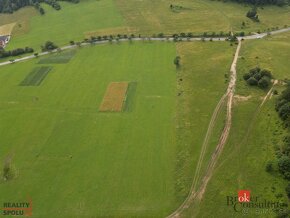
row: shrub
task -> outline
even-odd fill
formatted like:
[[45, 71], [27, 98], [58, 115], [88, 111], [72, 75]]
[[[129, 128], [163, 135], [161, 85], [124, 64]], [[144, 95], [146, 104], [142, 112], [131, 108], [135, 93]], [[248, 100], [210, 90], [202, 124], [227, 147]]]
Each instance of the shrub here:
[[267, 161], [266, 168], [266, 172], [272, 172], [273, 170], [273, 164], [270, 160], [268, 163]]
[[260, 88], [265, 89], [269, 87], [271, 83], [270, 79], [268, 78], [270, 77], [265, 76], [263, 77], [259, 80], [258, 85]]
[[254, 77], [250, 77], [247, 81], [248, 85], [253, 86], [257, 85], [258, 83], [258, 82]]
[[278, 161], [278, 168], [280, 172], [281, 173], [283, 174], [285, 179], [290, 180], [290, 160], [289, 156], [283, 155]]

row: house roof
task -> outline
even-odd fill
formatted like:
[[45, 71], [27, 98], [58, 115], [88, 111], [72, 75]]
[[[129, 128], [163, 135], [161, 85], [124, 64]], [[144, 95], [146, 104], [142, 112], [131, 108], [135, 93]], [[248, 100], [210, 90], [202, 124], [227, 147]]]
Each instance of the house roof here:
[[0, 40], [6, 41], [5, 40], [10, 36], [5, 35], [1, 35], [3, 36], [0, 36]]

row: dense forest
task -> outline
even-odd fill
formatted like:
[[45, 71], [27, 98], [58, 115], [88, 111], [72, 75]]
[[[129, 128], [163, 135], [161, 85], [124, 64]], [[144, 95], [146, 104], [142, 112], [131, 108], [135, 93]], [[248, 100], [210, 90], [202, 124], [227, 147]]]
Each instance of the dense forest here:
[[23, 7], [28, 6], [33, 6], [42, 14], [46, 13], [45, 12], [44, 10], [40, 5], [40, 3], [45, 3], [53, 7], [54, 9], [59, 10], [62, 8], [58, 2], [59, 1], [65, 1], [74, 3], [78, 3], [80, 1], [78, 0], [0, 0], [0, 13], [12, 13]]

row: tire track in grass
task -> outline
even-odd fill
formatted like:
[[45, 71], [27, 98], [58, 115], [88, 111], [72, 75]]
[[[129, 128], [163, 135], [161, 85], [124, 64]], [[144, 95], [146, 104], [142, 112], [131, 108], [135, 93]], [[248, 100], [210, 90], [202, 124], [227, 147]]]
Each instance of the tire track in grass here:
[[[239, 40], [238, 44], [232, 64], [230, 69], [231, 73], [230, 81], [226, 93], [222, 97], [219, 102], [214, 112], [212, 117], [203, 143], [201, 152], [195, 174], [193, 182], [189, 193], [187, 197], [180, 207], [176, 209], [173, 213], [166, 217], [168, 218], [173, 218], [180, 217], [183, 212], [197, 199], [200, 200], [203, 196], [207, 185], [212, 175], [213, 170], [228, 138], [231, 127], [232, 121], [232, 111], [233, 99], [236, 83], [236, 75], [237, 77], [236, 67], [238, 59], [241, 46], [241, 40]], [[202, 163], [204, 158], [206, 148], [216, 120], [218, 112], [220, 111], [222, 104], [227, 97], [227, 110], [226, 123], [222, 133], [215, 151], [212, 156], [208, 165], [205, 175], [202, 180], [201, 186], [196, 190], [200, 172]]]
[[268, 99], [270, 99], [271, 96], [273, 92], [274, 87], [278, 82], [278, 80], [275, 80], [272, 87], [263, 98], [262, 101], [257, 107], [251, 119], [251, 121], [246, 130], [246, 132], [240, 143], [237, 145], [236, 149], [231, 152], [227, 157], [228, 158], [224, 159], [222, 163], [220, 163], [219, 167], [223, 165], [236, 151], [237, 149], [239, 150], [241, 146], [242, 145], [247, 142], [247, 141], [252, 130], [257, 119], [259, 114], [260, 114], [262, 107]]

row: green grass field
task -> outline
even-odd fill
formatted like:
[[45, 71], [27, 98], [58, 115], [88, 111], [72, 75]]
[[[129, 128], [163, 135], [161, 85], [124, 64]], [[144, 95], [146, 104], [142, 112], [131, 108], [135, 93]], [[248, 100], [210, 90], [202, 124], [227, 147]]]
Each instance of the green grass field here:
[[[6, 158], [11, 158], [13, 179], [6, 181], [0, 179], [0, 202], [24, 201], [31, 196], [33, 203], [33, 213], [35, 217], [165, 217], [177, 208], [187, 196], [196, 171], [196, 167], [212, 114], [219, 100], [226, 90], [230, 66], [236, 47], [226, 42], [132, 42], [83, 47], [1, 67], [0, 76], [0, 120], [0, 166], [2, 170]], [[46, 15], [41, 17], [32, 7], [24, 8], [11, 15], [0, 15], [0, 25], [17, 22], [7, 49], [29, 46], [38, 51], [45, 41], [50, 40], [60, 46], [68, 44], [70, 40], [83, 40], [88, 33], [116, 34], [121, 33], [138, 33], [145, 34], [192, 32], [198, 34], [205, 32], [235, 31], [256, 32], [290, 24], [290, 7], [283, 8], [272, 6], [266, 6], [258, 11], [261, 23], [255, 23], [244, 16], [250, 7], [229, 2], [194, 0], [157, 1], [153, 0], [83, 0], [78, 4], [60, 2], [63, 10], [57, 11], [44, 4]], [[286, 33], [257, 40], [244, 41], [238, 63], [238, 75], [236, 95], [251, 97], [247, 100], [235, 100], [233, 112], [233, 124], [229, 139], [206, 190], [203, 200], [187, 210], [186, 217], [240, 217], [245, 217], [226, 205], [226, 195], [236, 196], [239, 189], [251, 189], [253, 194], [272, 200], [286, 201], [284, 190], [286, 183], [276, 174], [265, 173], [265, 165], [268, 160], [275, 160], [273, 145], [282, 138], [274, 132], [284, 133], [274, 108], [275, 96], [256, 113], [258, 107], [266, 93], [256, 88], [248, 88], [241, 76], [252, 67], [258, 66], [272, 70], [275, 80], [289, 78], [290, 34]], [[99, 112], [99, 108], [108, 85], [112, 82], [130, 82], [123, 112]], [[199, 184], [210, 157], [214, 151], [224, 124], [225, 110], [223, 106], [209, 141], [199, 177]], [[248, 217], [274, 217], [273, 213], [266, 212], [262, 214], [251, 211]], [[177, 70], [172, 62], [178, 54], [181, 58], [181, 67]], [[170, 3], [183, 6], [181, 10], [171, 11], [169, 7]], [[284, 88], [277, 86], [279, 92]], [[242, 27], [243, 20], [247, 25]], [[282, 192], [282, 197], [277, 197]]]
[[[0, 95], [1, 106], [0, 149], [1, 167], [6, 156], [11, 155], [16, 177], [7, 183], [2, 181], [0, 185], [1, 202], [12, 200], [25, 200], [29, 195], [32, 199], [34, 207], [33, 212], [36, 217], [77, 217], [81, 215], [94, 216], [164, 216], [177, 205], [174, 193], [174, 176], [176, 147], [175, 138], [175, 93], [176, 73], [172, 61], [175, 56], [174, 44], [155, 44], [139, 43], [134, 45], [126, 44], [79, 49], [73, 60], [66, 64], [56, 64], [51, 71], [39, 86], [17, 86], [36, 67], [42, 66], [35, 60], [6, 67], [1, 69], [0, 80], [6, 86], [1, 86]], [[136, 94], [128, 99], [134, 103], [127, 112], [119, 113], [99, 113], [98, 109], [108, 84], [113, 81], [129, 81], [136, 82]]]
[[[258, 12], [261, 22], [259, 24], [252, 21], [245, 16], [250, 7], [240, 4], [228, 2], [224, 3], [220, 1], [198, 0], [159, 1], [153, 0], [140, 1], [130, 0], [115, 0], [128, 26], [137, 32], [145, 34], [152, 33], [156, 34], [160, 32], [167, 33], [193, 32], [196, 33], [211, 32], [213, 31], [217, 33], [223, 31], [226, 33], [232, 30], [235, 31], [243, 31], [246, 33], [250, 32], [263, 31], [268, 28], [276, 27], [277, 26], [281, 28], [285, 25], [289, 25], [290, 15], [290, 8], [288, 7], [282, 8], [274, 6], [267, 6], [263, 9], [259, 9]], [[182, 6], [184, 9], [177, 11], [170, 10], [170, 4]], [[246, 27], [242, 27], [243, 20], [246, 24]]]
[[[227, 86], [224, 75], [228, 73], [233, 54], [235, 48], [231, 47], [228, 43], [223, 42], [213, 43], [196, 42], [194, 43], [179, 43], [177, 46], [178, 53], [181, 57], [182, 66], [178, 74], [178, 95], [181, 94], [177, 99], [178, 110], [177, 111], [177, 139], [178, 151], [177, 155], [178, 165], [176, 180], [178, 184], [177, 189], [179, 190], [178, 195], [181, 199], [186, 197], [192, 183], [201, 149], [208, 127], [212, 114], [219, 100], [224, 93]], [[206, 151], [206, 156], [202, 165], [203, 168], [209, 159], [208, 153], [213, 151], [216, 141], [218, 137], [214, 134]], [[220, 119], [216, 127], [219, 133], [222, 128], [223, 118]]]
[[[190, 32], [200, 34], [204, 32], [214, 32], [218, 33], [222, 30], [225, 34], [230, 31], [243, 31], [247, 34], [250, 32], [265, 31], [269, 28], [277, 27], [281, 28], [285, 25], [290, 25], [290, 7], [283, 8], [274, 6], [266, 6], [258, 11], [261, 22], [257, 23], [253, 22], [245, 16], [250, 7], [230, 2], [224, 3], [218, 1], [188, 0], [183, 0], [172, 2], [176, 5], [180, 5], [185, 8], [179, 11], [171, 11], [169, 7], [170, 3], [166, 1], [162, 1], [148, 0], [144, 1], [126, 0], [87, 0], [75, 5], [61, 1], [62, 11], [57, 11], [46, 5], [42, 4], [47, 13], [43, 16], [39, 15], [33, 8], [29, 7], [22, 9], [11, 15], [0, 15], [0, 25], [15, 22], [18, 22], [14, 29], [12, 40], [7, 49], [30, 46], [38, 50], [45, 41], [50, 40], [61, 46], [67, 44], [71, 40], [82, 40], [91, 32], [103, 35], [129, 33], [139, 33], [147, 35], [156, 34], [162, 32], [167, 34], [171, 33]], [[246, 27], [242, 27], [242, 22], [246, 23]]]
[[39, 86], [41, 83], [45, 78], [48, 74], [51, 69], [51, 67], [43, 66], [42, 67], [36, 68], [33, 69], [25, 78], [19, 85], [22, 86]]
[[[85, 37], [85, 32], [89, 31], [93, 31], [104, 28], [118, 27], [123, 25], [123, 20], [112, 0], [100, 1], [88, 0], [86, 1], [82, 1], [78, 4], [74, 4], [63, 2], [61, 2], [62, 10], [58, 11], [54, 10], [50, 6], [43, 4], [46, 14], [42, 16], [36, 13], [31, 14], [36, 16], [30, 17], [29, 26], [24, 29], [25, 25], [20, 27], [16, 26], [15, 31], [19, 32], [13, 37], [7, 49], [29, 46], [39, 50], [41, 45], [46, 41], [50, 40], [54, 42], [58, 45], [68, 44], [70, 40], [83, 40]], [[16, 21], [21, 23], [23, 17], [28, 16], [27, 13], [31, 13], [31, 8], [25, 8], [27, 9], [22, 9], [14, 15], [10, 15], [10, 21], [6, 14], [6, 22], [14, 22]], [[26, 10], [24, 12], [20, 13], [22, 10]], [[24, 34], [20, 34], [22, 30]]]
[[[276, 164], [276, 160], [274, 147], [279, 145], [285, 133], [286, 133], [278, 116], [275, 110], [276, 97], [274, 96], [258, 111], [258, 106], [263, 102], [261, 98], [265, 96], [267, 91], [263, 91], [256, 88], [249, 88], [241, 76], [249, 69], [258, 65], [259, 67], [270, 69], [276, 79], [282, 80], [287, 77], [289, 78], [289, 71], [290, 65], [286, 58], [290, 56], [289, 49], [289, 33], [279, 35], [268, 37], [261, 40], [244, 42], [238, 64], [238, 81], [236, 94], [243, 96], [251, 96], [248, 100], [236, 100], [234, 105], [233, 116], [233, 124], [230, 136], [227, 144], [221, 157], [205, 194], [205, 198], [191, 213], [197, 217], [209, 217], [213, 212], [219, 217], [275, 217], [274, 211], [252, 209], [241, 212], [235, 212], [232, 207], [228, 206], [226, 196], [237, 196], [237, 191], [245, 189], [251, 190], [252, 195], [269, 200], [288, 203], [287, 197], [285, 193], [285, 188], [287, 184], [276, 171], [270, 174], [265, 171], [267, 161], [272, 161]], [[279, 92], [283, 90], [283, 86], [279, 85], [275, 87]], [[282, 193], [282, 197], [278, 196]]]
[[[178, 43], [176, 52], [175, 43], [161, 42], [157, 43], [139, 42], [111, 45], [104, 45], [78, 49], [73, 58], [68, 62], [45, 65], [39, 64], [37, 59], [23, 63], [18, 63], [2, 68], [0, 76], [0, 82], [7, 84], [0, 89], [0, 121], [1, 147], [0, 153], [1, 167], [7, 157], [12, 157], [12, 166], [15, 177], [9, 181], [0, 183], [1, 201], [9, 201], [22, 200], [31, 197], [33, 202], [33, 213], [38, 217], [52, 216], [57, 217], [102, 216], [132, 217], [141, 216], [164, 217], [178, 207], [188, 192], [203, 139], [213, 110], [226, 86], [224, 75], [228, 70], [234, 48], [227, 43]], [[129, 93], [124, 113], [99, 113], [98, 109], [108, 84], [117, 81], [130, 81]], [[49, 65], [52, 69], [39, 86], [18, 86], [35, 68]], [[173, 62], [176, 53], [182, 56], [182, 68], [176, 72]], [[44, 58], [55, 60], [56, 56], [52, 55]], [[58, 57], [64, 58], [61, 52]]]

